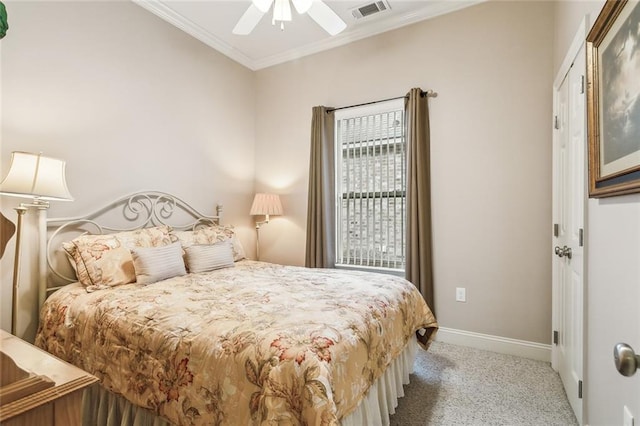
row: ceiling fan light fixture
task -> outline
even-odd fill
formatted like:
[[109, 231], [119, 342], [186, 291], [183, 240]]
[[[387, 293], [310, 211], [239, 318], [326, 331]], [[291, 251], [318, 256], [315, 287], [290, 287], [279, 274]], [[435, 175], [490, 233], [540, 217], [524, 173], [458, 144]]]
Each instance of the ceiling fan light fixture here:
[[292, 20], [291, 9], [290, 5], [289, 0], [275, 0], [274, 9], [273, 7], [273, 12], [272, 25], [279, 21], [282, 31], [284, 28], [284, 21], [288, 22]]
[[[252, 32], [262, 18], [273, 6], [272, 15], [272, 24], [275, 25], [279, 21], [281, 30], [284, 30], [284, 21], [292, 21], [291, 6], [290, 0], [251, 0], [251, 3], [245, 12], [238, 21], [232, 31], [235, 35], [246, 35]], [[306, 14], [322, 28], [328, 33], [333, 36], [344, 30], [347, 26], [340, 16], [333, 11], [323, 0], [291, 0], [299, 14]]]

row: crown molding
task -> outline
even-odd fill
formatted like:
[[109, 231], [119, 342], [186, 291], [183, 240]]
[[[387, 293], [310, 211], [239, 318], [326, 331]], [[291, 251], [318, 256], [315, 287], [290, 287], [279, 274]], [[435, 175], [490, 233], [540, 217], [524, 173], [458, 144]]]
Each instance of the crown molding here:
[[382, 20], [374, 20], [353, 30], [349, 30], [337, 35], [315, 43], [310, 44], [298, 49], [291, 49], [281, 53], [257, 59], [252, 59], [192, 21], [179, 14], [169, 7], [163, 4], [161, 0], [130, 0], [136, 4], [144, 8], [235, 61], [254, 71], [280, 64], [347, 44], [359, 40], [425, 20], [432, 18], [487, 1], [488, 0], [447, 0], [432, 2], [426, 7], [414, 12], [398, 15]]

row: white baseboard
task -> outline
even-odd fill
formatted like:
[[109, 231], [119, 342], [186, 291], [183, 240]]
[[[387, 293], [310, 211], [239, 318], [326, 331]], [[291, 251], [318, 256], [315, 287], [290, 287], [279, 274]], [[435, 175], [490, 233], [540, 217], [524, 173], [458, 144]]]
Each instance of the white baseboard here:
[[505, 354], [519, 356], [526, 358], [547, 362], [551, 362], [551, 345], [508, 338], [442, 327], [440, 327], [436, 335], [435, 340], [437, 341], [475, 348]]

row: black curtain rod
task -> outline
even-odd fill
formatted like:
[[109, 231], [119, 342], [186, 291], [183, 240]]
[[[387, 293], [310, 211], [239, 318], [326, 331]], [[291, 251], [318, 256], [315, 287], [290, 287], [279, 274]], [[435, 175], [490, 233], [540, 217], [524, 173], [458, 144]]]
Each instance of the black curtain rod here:
[[[327, 109], [327, 113], [339, 110], [344, 109], [363, 106], [375, 104], [389, 101], [394, 100], [406, 98], [408, 97], [407, 95], [398, 97], [364, 103], [353, 105]], [[438, 94], [432, 90], [428, 90], [427, 92], [422, 91], [422, 96], [432, 97], [436, 98]]]

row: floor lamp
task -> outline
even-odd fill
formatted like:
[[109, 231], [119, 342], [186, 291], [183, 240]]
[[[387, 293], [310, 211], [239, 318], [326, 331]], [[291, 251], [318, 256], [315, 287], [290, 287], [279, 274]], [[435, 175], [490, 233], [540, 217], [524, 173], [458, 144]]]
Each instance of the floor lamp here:
[[15, 251], [13, 274], [12, 301], [12, 311], [11, 334], [16, 335], [18, 303], [18, 293], [20, 269], [21, 245], [21, 237], [23, 217], [29, 208], [35, 208], [39, 210], [46, 210], [49, 206], [49, 201], [69, 201], [73, 199], [67, 188], [65, 176], [65, 162], [61, 160], [44, 156], [40, 153], [38, 154], [16, 151], [12, 153], [9, 172], [0, 184], [0, 195], [19, 197], [32, 199], [30, 203], [22, 203], [16, 208], [17, 216]]
[[254, 198], [252, 206], [250, 211], [250, 215], [265, 215], [265, 221], [256, 221], [256, 257], [258, 261], [260, 259], [259, 252], [259, 233], [260, 225], [269, 223], [269, 215], [283, 215], [283, 210], [279, 195], [275, 194], [261, 193], [257, 193]]

